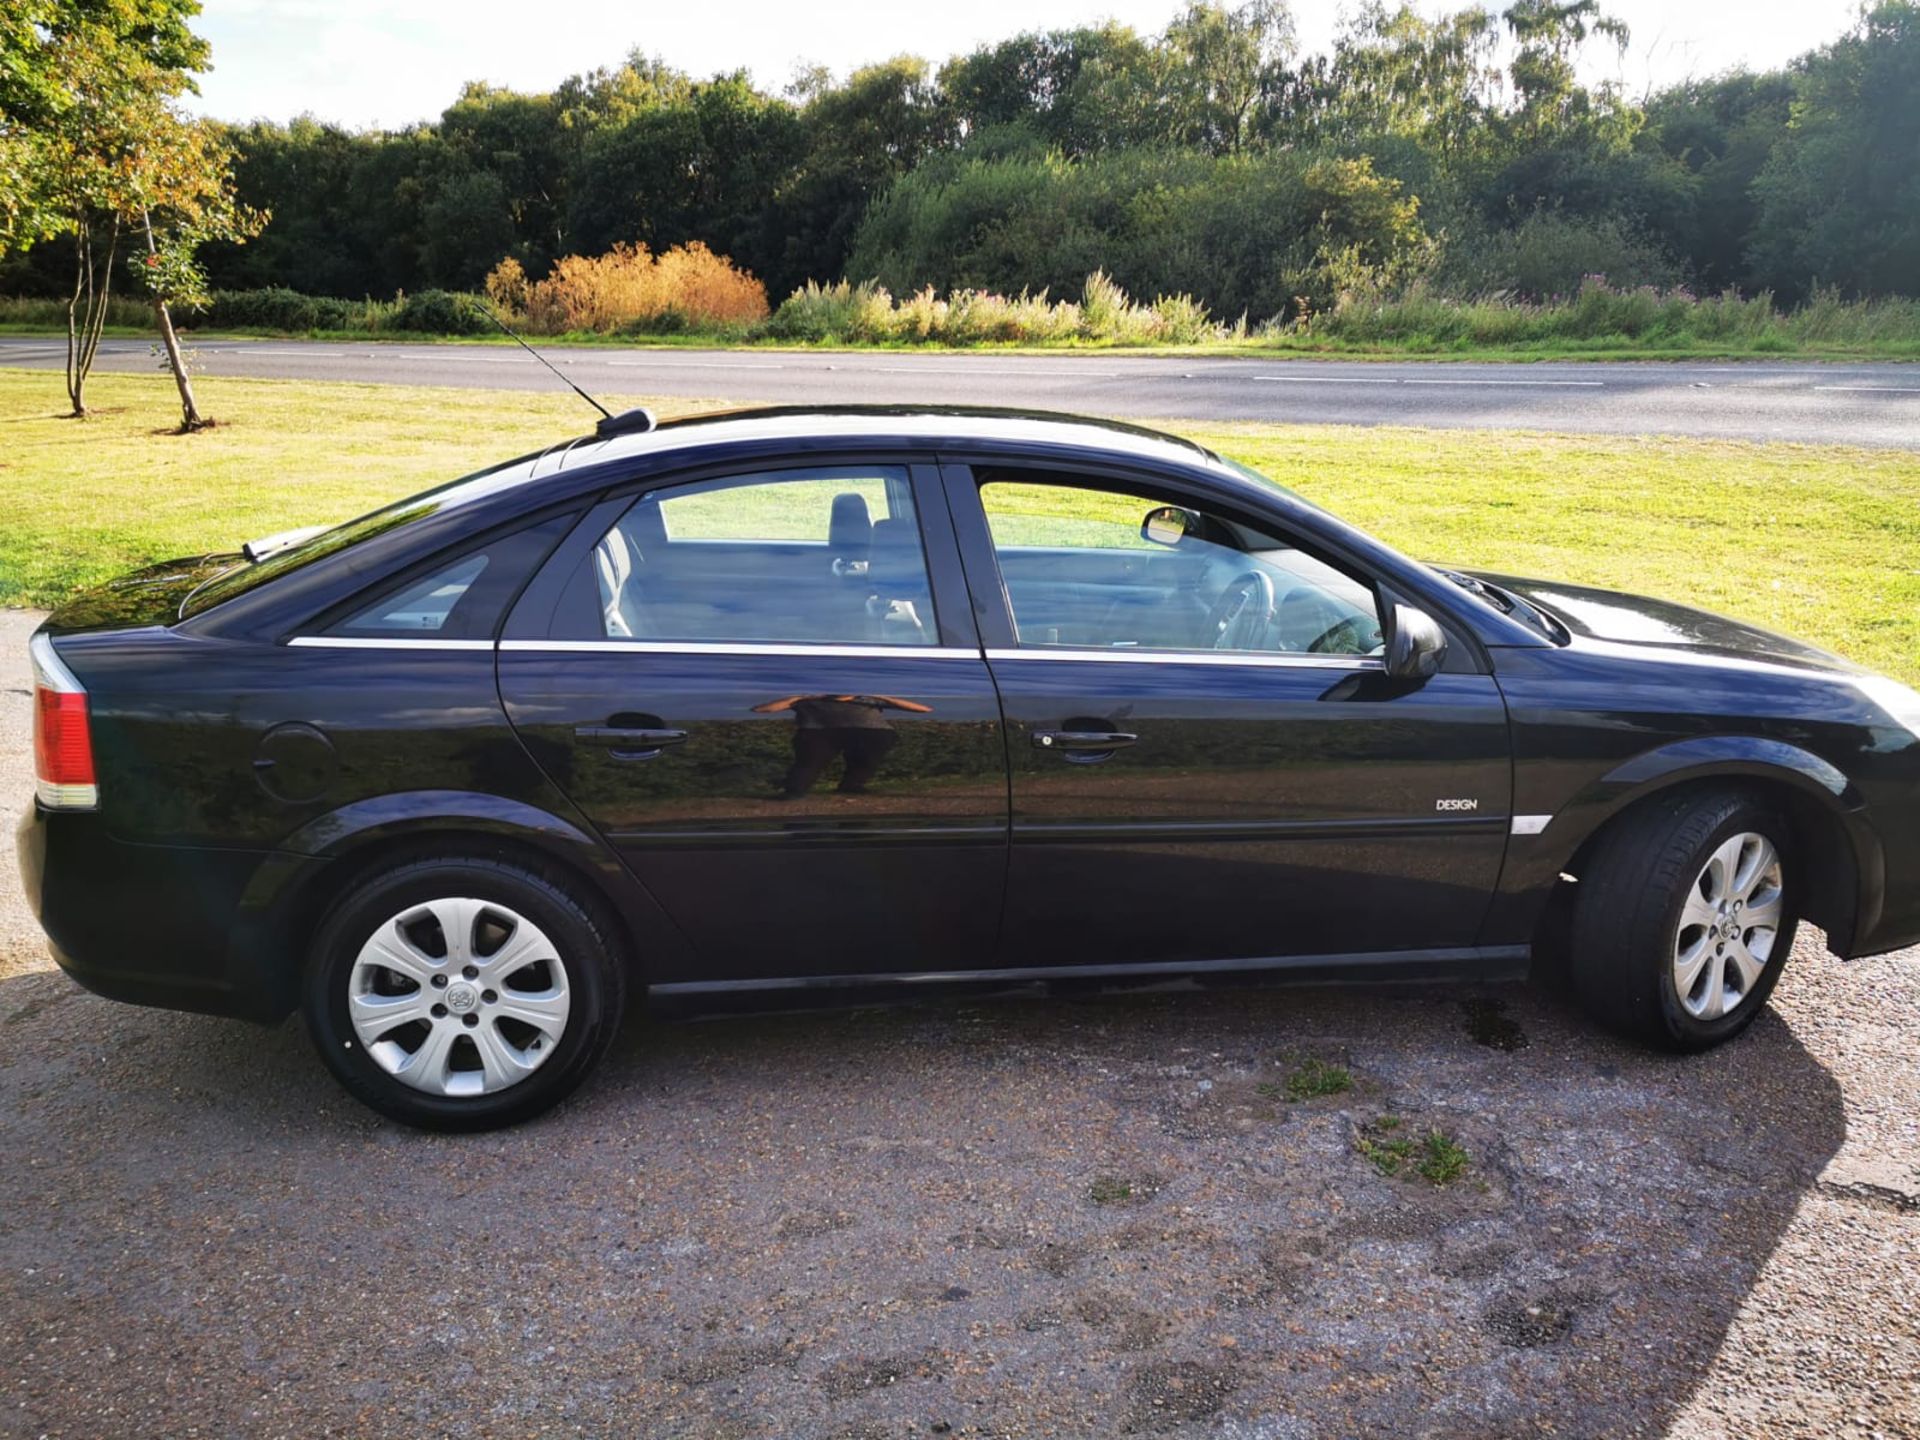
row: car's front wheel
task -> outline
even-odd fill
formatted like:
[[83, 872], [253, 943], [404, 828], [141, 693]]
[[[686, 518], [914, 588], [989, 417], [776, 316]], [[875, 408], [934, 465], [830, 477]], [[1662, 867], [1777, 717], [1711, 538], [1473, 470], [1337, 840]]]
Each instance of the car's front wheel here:
[[1744, 791], [1695, 791], [1657, 797], [1617, 820], [1602, 836], [1580, 878], [1574, 915], [1571, 956], [1574, 984], [1587, 1007], [1605, 1022], [1664, 1048], [1696, 1052], [1728, 1040], [1752, 1023], [1776, 985], [1794, 940], [1799, 896], [1790, 829], [1779, 814]]
[[370, 875], [338, 900], [318, 933], [306, 976], [305, 1016], [322, 1057], [349, 1092], [377, 1111], [414, 1126], [449, 1130], [477, 1130], [515, 1123], [548, 1109], [580, 1084], [610, 1044], [624, 1006], [624, 974], [593, 909], [556, 878], [495, 858], [424, 859]]

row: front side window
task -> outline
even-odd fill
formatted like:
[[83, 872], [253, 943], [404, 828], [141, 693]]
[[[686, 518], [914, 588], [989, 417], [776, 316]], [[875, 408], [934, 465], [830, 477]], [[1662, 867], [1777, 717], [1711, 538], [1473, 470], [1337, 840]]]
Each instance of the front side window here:
[[902, 466], [857, 466], [764, 473], [712, 481], [641, 497], [599, 541], [590, 557], [602, 638], [674, 642], [935, 645], [938, 641], [925, 560], [907, 472]]
[[1166, 498], [1011, 472], [989, 472], [979, 491], [1021, 646], [1377, 657], [1384, 648], [1379, 608], [1373, 587], [1282, 536]]

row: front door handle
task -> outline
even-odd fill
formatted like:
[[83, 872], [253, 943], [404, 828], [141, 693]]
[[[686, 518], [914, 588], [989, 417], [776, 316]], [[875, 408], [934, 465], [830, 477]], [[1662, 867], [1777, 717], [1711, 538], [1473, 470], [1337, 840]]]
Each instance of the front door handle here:
[[1106, 759], [1117, 750], [1136, 744], [1138, 734], [1112, 731], [1068, 730], [1036, 730], [1031, 734], [1034, 748], [1057, 752], [1071, 762], [1086, 763]]
[[615, 759], [636, 760], [655, 758], [666, 748], [684, 743], [689, 735], [685, 730], [592, 726], [575, 728], [575, 740], [607, 746]]

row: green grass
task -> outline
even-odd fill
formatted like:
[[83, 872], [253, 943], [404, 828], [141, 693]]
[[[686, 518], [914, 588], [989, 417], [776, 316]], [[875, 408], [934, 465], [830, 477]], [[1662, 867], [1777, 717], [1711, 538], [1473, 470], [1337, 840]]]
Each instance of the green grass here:
[[1400, 1132], [1401, 1120], [1393, 1115], [1382, 1115], [1363, 1129], [1355, 1138], [1357, 1152], [1369, 1161], [1381, 1175], [1388, 1178], [1417, 1177], [1435, 1186], [1446, 1186], [1464, 1174], [1471, 1162], [1471, 1155], [1450, 1136], [1438, 1129], [1430, 1129], [1425, 1136], [1417, 1139]]
[[1285, 1081], [1285, 1092], [1289, 1101], [1298, 1102], [1345, 1093], [1352, 1088], [1353, 1080], [1347, 1068], [1310, 1058], [1290, 1072]]
[[[1169, 426], [1245, 462], [1420, 558], [1678, 598], [1805, 638], [1911, 682], [1920, 681], [1920, 454], [1899, 450], [1377, 428], [1173, 423]], [[58, 373], [0, 370], [0, 605], [51, 604], [76, 589], [153, 560], [225, 547], [275, 530], [345, 518], [491, 462], [585, 431], [592, 415], [574, 396], [202, 378], [202, 407], [224, 423], [192, 437], [169, 434], [179, 415], [167, 377], [98, 375], [91, 384], [97, 419], [67, 421]]]

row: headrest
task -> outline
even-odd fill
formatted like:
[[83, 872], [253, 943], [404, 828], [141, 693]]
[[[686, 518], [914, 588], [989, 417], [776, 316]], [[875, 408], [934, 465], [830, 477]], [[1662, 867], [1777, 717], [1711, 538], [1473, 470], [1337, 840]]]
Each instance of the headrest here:
[[865, 558], [872, 539], [874, 529], [865, 497], [857, 492], [844, 492], [833, 496], [829, 522], [828, 543], [837, 558], [856, 559]]

